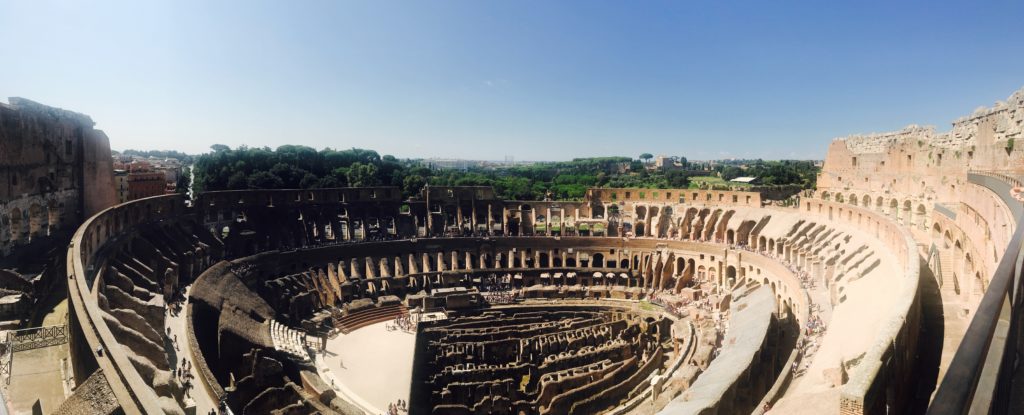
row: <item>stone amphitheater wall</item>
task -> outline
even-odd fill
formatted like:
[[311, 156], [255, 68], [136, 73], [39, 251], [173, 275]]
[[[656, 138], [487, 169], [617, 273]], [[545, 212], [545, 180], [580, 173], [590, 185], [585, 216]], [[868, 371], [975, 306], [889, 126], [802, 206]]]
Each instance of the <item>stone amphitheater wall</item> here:
[[919, 290], [920, 264], [915, 241], [906, 229], [876, 212], [840, 203], [815, 199], [804, 199], [800, 210], [813, 215], [828, 216], [830, 221], [842, 222], [872, 234], [894, 253], [903, 270], [896, 281], [901, 294], [892, 317], [884, 323], [875, 337], [877, 343], [865, 354], [859, 369], [852, 374], [848, 383], [843, 386], [839, 411], [844, 415], [884, 413], [886, 405], [895, 408], [905, 408], [913, 397], [914, 392], [911, 388], [921, 321], [921, 310]]
[[[259, 192], [255, 195], [234, 194], [223, 196], [209, 205], [210, 198], [200, 198], [190, 207], [182, 196], [163, 196], [140, 200], [110, 208], [91, 218], [78, 230], [68, 256], [68, 273], [71, 290], [74, 350], [72, 358], [76, 378], [83, 379], [101, 368], [126, 413], [143, 413], [160, 406], [152, 389], [131, 387], [144, 383], [120, 350], [116, 339], [101, 318], [91, 269], [101, 268], [105, 248], [142, 225], [208, 217], [200, 211], [248, 200], [259, 201], [261, 196], [281, 194], [274, 192]], [[554, 250], [572, 245], [577, 251], [613, 255], [611, 249], [622, 250], [622, 238], [562, 237], [500, 238], [421, 238], [414, 241], [408, 240], [335, 245], [261, 254], [269, 263], [286, 264], [279, 267], [267, 267], [253, 278], [294, 271], [335, 261], [342, 257], [379, 257], [383, 254], [389, 257], [417, 251], [457, 252], [456, 259], [466, 252], [477, 252], [485, 246], [494, 251], [508, 251], [528, 245], [535, 251]], [[775, 282], [777, 300], [787, 305], [800, 317], [807, 309], [807, 298], [800, 288], [800, 282], [778, 261], [751, 252], [731, 250], [724, 244], [679, 240], [637, 238], [628, 240], [630, 248], [652, 254], [657, 251], [674, 252], [679, 256], [699, 262], [704, 255], [709, 266], [714, 264], [721, 276], [725, 267], [743, 268], [749, 278], [767, 274], [770, 283]], [[804, 213], [789, 208], [777, 210], [794, 215], [814, 214], [827, 218], [827, 209], [834, 209], [832, 221], [846, 221], [875, 236], [888, 246], [894, 246], [894, 253], [902, 258], [914, 249], [899, 245], [901, 231], [880, 215], [846, 205], [818, 200], [805, 200]], [[916, 331], [904, 329], [905, 333], [892, 335], [886, 343], [900, 351], [907, 341], [916, 341]], [[310, 200], [306, 192], [285, 193], [288, 200], [300, 204], [317, 203], [318, 193]], [[728, 230], [733, 231], [748, 220], [728, 221]], [[758, 236], [756, 230], [741, 241], [753, 243]], [[908, 324], [915, 324], [916, 318], [911, 313]], [[103, 347], [104, 353], [97, 353], [95, 346]], [[218, 221], [224, 216], [217, 213], [213, 218]], [[723, 218], [721, 233], [727, 230]], [[916, 277], [916, 270], [906, 278]], [[768, 209], [764, 212], [770, 214], [776, 210]], [[913, 294], [908, 301], [917, 301]], [[209, 390], [218, 390], [210, 383]], [[474, 260], [465, 262], [475, 266]]]

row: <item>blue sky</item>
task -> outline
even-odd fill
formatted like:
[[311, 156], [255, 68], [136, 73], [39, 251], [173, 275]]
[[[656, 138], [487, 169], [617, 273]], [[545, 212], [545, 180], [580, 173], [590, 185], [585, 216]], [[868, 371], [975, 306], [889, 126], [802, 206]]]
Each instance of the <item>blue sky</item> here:
[[448, 157], [482, 159], [553, 160], [605, 155], [667, 154], [699, 159], [734, 157], [822, 158], [832, 137], [898, 129], [909, 124], [935, 125], [943, 132], [955, 118], [1005, 98], [1024, 84], [1024, 2], [753, 2], [467, 1], [245, 1], [105, 2], [0, 0], [0, 96], [19, 96], [88, 114], [109, 134], [113, 148], [172, 149], [203, 153], [212, 143], [275, 147], [285, 143], [338, 148], [362, 147], [401, 157]]

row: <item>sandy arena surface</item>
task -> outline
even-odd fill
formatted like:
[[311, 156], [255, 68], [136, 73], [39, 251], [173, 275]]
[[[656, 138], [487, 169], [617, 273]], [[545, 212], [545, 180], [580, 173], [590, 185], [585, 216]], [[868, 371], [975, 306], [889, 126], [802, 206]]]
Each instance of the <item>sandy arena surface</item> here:
[[[347, 335], [340, 335], [327, 341], [327, 353], [317, 357], [322, 358], [334, 379], [336, 388], [342, 389], [342, 395], [355, 395], [363, 406], [372, 406], [376, 413], [385, 413], [389, 403], [402, 399], [407, 401], [409, 397], [415, 342], [415, 334], [401, 331], [389, 331], [384, 327], [392, 322], [388, 321], [361, 328]], [[330, 383], [330, 376], [326, 376], [325, 380]]]

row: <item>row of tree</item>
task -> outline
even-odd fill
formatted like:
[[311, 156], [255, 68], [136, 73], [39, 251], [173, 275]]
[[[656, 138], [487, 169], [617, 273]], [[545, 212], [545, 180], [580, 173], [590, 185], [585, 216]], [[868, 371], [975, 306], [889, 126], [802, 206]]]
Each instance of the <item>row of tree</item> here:
[[[423, 185], [446, 186], [492, 186], [501, 198], [516, 200], [539, 200], [549, 196], [556, 199], [575, 200], [582, 199], [588, 187], [689, 188], [689, 176], [695, 172], [683, 169], [660, 170], [647, 168], [642, 161], [626, 157], [577, 158], [570, 161], [541, 163], [501, 168], [471, 168], [466, 170], [432, 169], [422, 160], [401, 160], [389, 155], [380, 156], [376, 151], [361, 149], [336, 150], [330, 148], [319, 150], [304, 146], [286, 145], [275, 149], [242, 147], [235, 149], [222, 145], [213, 145], [212, 152], [194, 157], [195, 187], [197, 191], [256, 189], [353, 187], [364, 186], [395, 186], [401, 188], [405, 197], [418, 197]], [[806, 177], [804, 170], [808, 162], [761, 162], [750, 167], [720, 166], [720, 172], [702, 172], [708, 174], [733, 175], [739, 171], [745, 174], [767, 174], [772, 184], [813, 184], [813, 173]], [[681, 158], [682, 166], [688, 166], [685, 158]]]

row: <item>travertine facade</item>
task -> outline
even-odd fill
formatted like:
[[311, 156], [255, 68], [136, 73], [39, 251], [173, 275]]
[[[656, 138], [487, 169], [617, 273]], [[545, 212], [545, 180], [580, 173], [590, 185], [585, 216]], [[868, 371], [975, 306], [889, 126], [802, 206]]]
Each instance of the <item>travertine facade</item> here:
[[[930, 275], [923, 276], [939, 287], [940, 297], [932, 301], [941, 302], [943, 327], [932, 329], [944, 333], [939, 374], [941, 379], [1003, 255], [1016, 227], [1021, 210], [1020, 202], [1010, 198], [1010, 187], [1020, 186], [1024, 171], [1024, 88], [990, 108], [982, 108], [954, 122], [949, 132], [937, 134], [933, 128], [911, 126], [896, 132], [849, 137], [831, 142], [818, 184], [817, 197], [847, 205], [857, 206], [885, 215], [911, 232]], [[881, 408], [877, 394], [869, 391], [856, 398], [844, 395], [842, 410], [844, 414], [871, 413]]]

